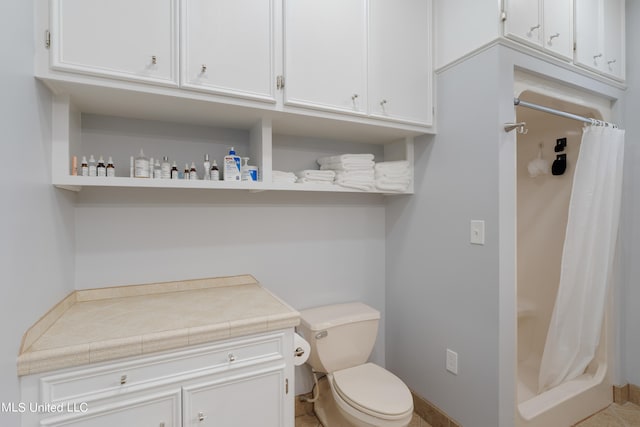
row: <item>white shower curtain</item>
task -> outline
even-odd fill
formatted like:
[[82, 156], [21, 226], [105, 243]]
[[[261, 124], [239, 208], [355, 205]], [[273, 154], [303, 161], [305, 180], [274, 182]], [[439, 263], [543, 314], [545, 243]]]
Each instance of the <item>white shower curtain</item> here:
[[560, 282], [539, 372], [539, 392], [545, 391], [582, 374], [593, 358], [599, 342], [607, 294], [608, 282], [611, 277], [620, 213], [623, 159], [624, 155], [624, 130], [600, 126], [586, 126], [584, 132], [575, 171], [562, 258]]

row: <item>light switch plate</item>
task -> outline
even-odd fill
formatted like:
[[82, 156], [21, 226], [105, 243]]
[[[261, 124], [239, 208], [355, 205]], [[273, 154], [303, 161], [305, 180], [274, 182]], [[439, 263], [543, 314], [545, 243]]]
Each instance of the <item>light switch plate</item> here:
[[485, 224], [484, 220], [471, 220], [470, 225], [470, 244], [485, 245]]
[[446, 370], [456, 375], [458, 374], [458, 354], [454, 351], [450, 349], [446, 349]]

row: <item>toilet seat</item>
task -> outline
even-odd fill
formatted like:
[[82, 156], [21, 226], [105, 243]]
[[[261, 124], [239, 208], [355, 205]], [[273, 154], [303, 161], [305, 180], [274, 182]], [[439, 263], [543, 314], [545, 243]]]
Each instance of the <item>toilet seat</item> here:
[[379, 420], [396, 421], [410, 417], [413, 411], [413, 402], [411, 394], [406, 385], [396, 376], [383, 368], [371, 363], [366, 364], [334, 372], [330, 377], [331, 389], [337, 394], [336, 398], [343, 401], [350, 407]]

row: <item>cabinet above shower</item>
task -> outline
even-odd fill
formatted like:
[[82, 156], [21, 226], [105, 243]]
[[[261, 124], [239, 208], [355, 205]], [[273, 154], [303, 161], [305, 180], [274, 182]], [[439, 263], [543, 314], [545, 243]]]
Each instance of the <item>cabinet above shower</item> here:
[[[438, 25], [434, 36], [436, 47], [435, 69], [439, 69], [488, 45], [500, 41], [534, 56], [572, 66], [575, 70], [609, 83], [619, 84], [625, 81], [625, 0], [507, 0], [498, 3], [488, 0], [464, 0], [462, 7], [459, 2], [438, 2], [434, 16]], [[461, 31], [451, 32], [450, 28], [461, 28]]]

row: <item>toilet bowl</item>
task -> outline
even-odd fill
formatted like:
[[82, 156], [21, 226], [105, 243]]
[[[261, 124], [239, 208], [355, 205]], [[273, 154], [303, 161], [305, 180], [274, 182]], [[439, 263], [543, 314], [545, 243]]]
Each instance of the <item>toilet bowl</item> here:
[[315, 373], [327, 373], [326, 377], [319, 382], [314, 410], [322, 424], [326, 427], [404, 427], [410, 423], [413, 412], [413, 403], [411, 393], [405, 384], [394, 374], [373, 363], [366, 363], [375, 343], [380, 315], [378, 311], [362, 303], [350, 303], [318, 307], [301, 311], [301, 323], [298, 330], [311, 345], [311, 354], [307, 362]]

